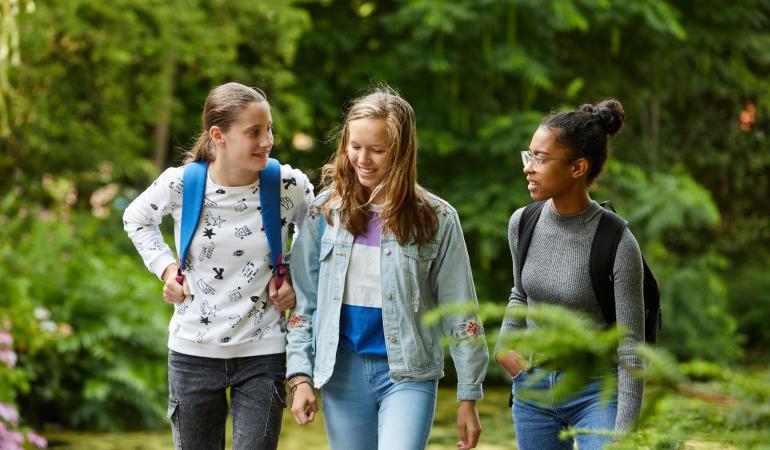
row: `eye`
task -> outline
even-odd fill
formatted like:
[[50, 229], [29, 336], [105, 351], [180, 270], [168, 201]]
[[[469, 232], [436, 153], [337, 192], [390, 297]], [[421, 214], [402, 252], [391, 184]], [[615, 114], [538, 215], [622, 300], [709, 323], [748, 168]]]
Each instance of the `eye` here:
[[538, 164], [542, 165], [543, 163], [547, 161], [547, 160], [543, 158], [538, 156], [534, 156], [534, 158]]

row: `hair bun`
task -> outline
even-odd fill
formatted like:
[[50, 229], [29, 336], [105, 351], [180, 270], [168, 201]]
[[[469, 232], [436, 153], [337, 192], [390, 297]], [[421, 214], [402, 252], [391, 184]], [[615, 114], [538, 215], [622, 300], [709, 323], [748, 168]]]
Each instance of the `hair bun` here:
[[622, 104], [618, 101], [614, 99], [608, 99], [601, 102], [595, 106], [590, 108], [592, 110], [585, 112], [590, 112], [595, 115], [606, 132], [607, 134], [611, 136], [617, 133], [622, 127], [624, 123], [625, 114]]

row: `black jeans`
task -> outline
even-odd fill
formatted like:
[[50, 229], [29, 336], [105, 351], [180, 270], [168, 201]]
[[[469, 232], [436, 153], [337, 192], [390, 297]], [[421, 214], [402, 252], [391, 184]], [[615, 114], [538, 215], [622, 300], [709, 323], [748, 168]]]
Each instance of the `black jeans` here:
[[285, 353], [270, 355], [225, 359], [191, 356], [169, 350], [168, 367], [169, 391], [168, 416], [172, 424], [173, 437], [176, 450], [220, 450], [225, 448], [225, 427], [228, 411], [226, 388], [230, 387], [233, 421], [233, 450], [276, 449], [281, 427], [282, 414], [286, 404], [286, 393], [283, 383], [286, 367]]

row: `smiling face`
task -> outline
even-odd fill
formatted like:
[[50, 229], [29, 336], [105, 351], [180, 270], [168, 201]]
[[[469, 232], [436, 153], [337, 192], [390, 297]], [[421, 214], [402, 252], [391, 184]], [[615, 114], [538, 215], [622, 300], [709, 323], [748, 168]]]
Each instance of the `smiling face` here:
[[387, 150], [389, 142], [386, 119], [361, 118], [348, 122], [347, 157], [357, 176], [359, 183], [370, 190], [374, 189], [381, 181], [385, 175], [384, 171], [387, 160]]
[[[575, 172], [575, 160], [569, 159], [572, 155], [568, 149], [559, 145], [556, 141], [558, 131], [542, 126], [537, 129], [529, 146], [529, 150], [534, 158], [540, 158], [540, 166], [537, 172], [533, 167], [534, 161], [526, 165], [522, 171], [527, 175], [528, 187], [531, 198], [536, 201], [562, 197], [573, 194], [577, 190], [585, 190], [583, 172]], [[579, 183], [582, 178], [584, 183]]]
[[263, 170], [267, 165], [270, 152], [274, 141], [272, 119], [268, 103], [264, 102], [251, 102], [242, 110], [237, 119], [224, 133], [220, 130], [211, 133], [218, 148], [218, 158], [227, 170], [235, 172], [249, 172], [253, 173]]

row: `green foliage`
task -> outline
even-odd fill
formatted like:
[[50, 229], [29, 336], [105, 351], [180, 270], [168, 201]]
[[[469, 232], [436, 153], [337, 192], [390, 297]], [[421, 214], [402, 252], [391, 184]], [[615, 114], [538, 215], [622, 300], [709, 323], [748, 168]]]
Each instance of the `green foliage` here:
[[[27, 206], [21, 189], [3, 197], [0, 212], [4, 225], [0, 231], [0, 287], [9, 300], [8, 307], [2, 307], [2, 315], [10, 320], [19, 345], [19, 367], [23, 369], [25, 378], [17, 384], [19, 404], [28, 420], [56, 422], [63, 425], [104, 429], [157, 426], [164, 417], [163, 401], [166, 394], [165, 351], [167, 307], [160, 297], [158, 283], [148, 274], [136, 270], [137, 259], [114, 244], [113, 223], [120, 223], [114, 215], [104, 219], [70, 210], [65, 204], [54, 203], [51, 209]], [[36, 315], [43, 320], [29, 320]]]

